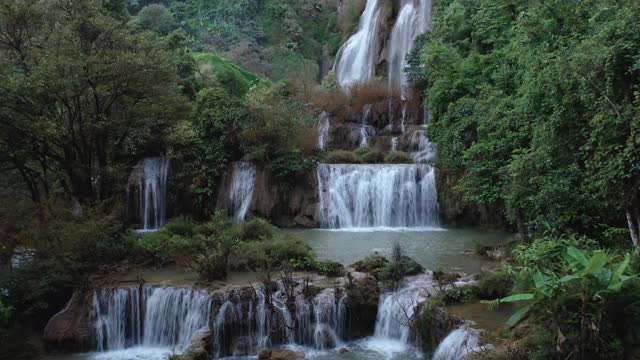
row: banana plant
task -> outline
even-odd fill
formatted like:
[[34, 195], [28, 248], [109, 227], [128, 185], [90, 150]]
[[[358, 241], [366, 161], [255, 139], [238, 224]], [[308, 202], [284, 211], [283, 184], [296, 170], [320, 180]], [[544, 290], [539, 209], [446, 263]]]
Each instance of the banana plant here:
[[619, 292], [632, 277], [624, 275], [630, 263], [631, 258], [629, 254], [625, 255], [624, 260], [614, 269], [611, 256], [603, 251], [595, 251], [589, 258], [585, 253], [574, 247], [568, 247], [563, 256], [564, 267], [571, 273], [558, 278], [554, 273], [546, 274], [537, 269], [532, 275], [534, 286], [533, 292], [516, 294], [488, 302], [490, 308], [495, 308], [502, 303], [529, 302], [526, 306], [521, 308], [511, 316], [507, 323], [511, 327], [522, 321], [535, 306], [552, 299], [561, 292], [567, 292], [576, 291], [576, 284], [582, 293], [588, 289], [590, 299], [594, 301], [600, 300], [608, 293]]

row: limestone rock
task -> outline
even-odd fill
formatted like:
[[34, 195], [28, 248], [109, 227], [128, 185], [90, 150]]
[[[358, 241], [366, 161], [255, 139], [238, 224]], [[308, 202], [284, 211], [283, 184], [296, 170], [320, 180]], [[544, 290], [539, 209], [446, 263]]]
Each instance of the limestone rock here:
[[90, 292], [84, 293], [76, 291], [72, 296], [65, 308], [51, 318], [47, 324], [44, 330], [43, 340], [48, 347], [70, 351], [85, 351], [90, 350], [93, 327], [91, 321], [90, 308], [91, 296]]
[[258, 355], [258, 360], [300, 360], [305, 358], [304, 352], [300, 352], [296, 351], [281, 349], [261, 349]]

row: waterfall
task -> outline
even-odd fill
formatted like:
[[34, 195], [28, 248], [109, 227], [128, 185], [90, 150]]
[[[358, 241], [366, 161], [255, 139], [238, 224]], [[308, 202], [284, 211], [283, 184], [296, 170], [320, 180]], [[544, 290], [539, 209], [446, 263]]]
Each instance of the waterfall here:
[[95, 291], [93, 297], [93, 310], [96, 320], [95, 325], [96, 347], [98, 351], [106, 351], [119, 350], [141, 345], [146, 347], [173, 348], [181, 351], [187, 348], [192, 337], [200, 330], [207, 327], [210, 309], [210, 296], [205, 292], [200, 290], [145, 286], [141, 288], [136, 286], [120, 288], [105, 288]]
[[381, 10], [380, 0], [367, 0], [365, 9], [360, 19], [359, 27], [356, 33], [345, 42], [336, 55], [336, 61], [334, 65], [334, 70], [343, 89], [357, 83], [369, 80], [373, 78], [375, 74], [375, 66], [377, 61], [378, 47], [379, 18]]
[[409, 227], [433, 226], [438, 224], [438, 206], [435, 171], [431, 165], [423, 164], [379, 165], [324, 164], [320, 164], [317, 169], [321, 217], [321, 222], [324, 227], [331, 228]]
[[255, 355], [260, 349], [283, 345], [298, 345], [312, 347], [319, 350], [333, 348], [342, 344], [341, 338], [345, 324], [346, 310], [344, 303], [346, 296], [343, 292], [338, 300], [339, 295], [335, 289], [330, 288], [322, 291], [309, 301], [301, 291], [293, 295], [294, 299], [289, 299], [282, 281], [277, 281], [277, 290], [270, 294], [265, 293], [264, 288], [251, 289], [241, 288], [224, 289], [218, 292], [220, 307], [213, 321], [214, 327], [214, 339], [213, 344], [216, 357]]
[[433, 283], [430, 276], [420, 275], [405, 280], [398, 290], [385, 294], [380, 298], [375, 330], [375, 337], [395, 340], [403, 344], [408, 345], [410, 340], [410, 328], [408, 323], [413, 316], [417, 304], [427, 299], [427, 290], [433, 288]]
[[185, 349], [189, 346], [191, 339], [198, 331], [207, 326], [210, 309], [210, 296], [206, 292], [186, 288], [180, 289], [161, 287], [147, 287], [143, 290], [145, 295], [144, 332], [143, 345], [151, 347], [176, 347], [180, 349]]
[[233, 164], [233, 171], [231, 187], [231, 191], [229, 195], [229, 199], [231, 207], [231, 211], [233, 218], [236, 222], [240, 222], [244, 221], [252, 200], [256, 174], [256, 167], [254, 164], [247, 162], [237, 162]]
[[428, 30], [431, 24], [432, 0], [402, 0], [400, 10], [391, 33], [390, 42], [388, 75], [389, 87], [393, 88], [397, 88], [403, 91], [403, 98], [407, 81], [405, 71], [407, 64], [406, 57], [412, 48], [415, 38], [420, 34]]
[[327, 150], [327, 143], [329, 139], [330, 125], [330, 115], [326, 112], [322, 112], [319, 117], [318, 130], [318, 145], [319, 149], [323, 150]]
[[156, 230], [164, 225], [166, 220], [167, 192], [167, 184], [170, 163], [169, 159], [158, 157], [145, 159], [132, 171], [127, 188], [127, 193], [131, 196], [131, 186], [137, 187], [139, 196], [138, 203], [139, 217], [143, 226], [142, 231], [152, 231]]
[[451, 332], [438, 346], [433, 356], [433, 360], [456, 360], [465, 359], [469, 353], [475, 353], [483, 351], [483, 347], [479, 345], [479, 332], [464, 326]]
[[435, 161], [436, 157], [436, 152], [435, 145], [432, 143], [430, 141], [426, 135], [424, 130], [416, 130], [411, 136], [409, 142], [411, 155], [416, 163], [430, 163]]
[[371, 127], [369, 125], [372, 115], [372, 104], [368, 104], [363, 107], [362, 123], [360, 129], [360, 142], [359, 146], [364, 147], [368, 146], [368, 140], [370, 133], [375, 136], [375, 130]]
[[140, 307], [141, 301], [139, 287], [131, 287], [127, 288], [116, 288], [112, 289], [106, 288], [94, 291], [93, 302], [93, 308], [96, 318], [95, 326], [97, 349], [99, 351], [116, 350], [124, 349], [141, 343], [141, 314]]
[[391, 140], [390, 151], [397, 151], [398, 143], [398, 138], [393, 136]]

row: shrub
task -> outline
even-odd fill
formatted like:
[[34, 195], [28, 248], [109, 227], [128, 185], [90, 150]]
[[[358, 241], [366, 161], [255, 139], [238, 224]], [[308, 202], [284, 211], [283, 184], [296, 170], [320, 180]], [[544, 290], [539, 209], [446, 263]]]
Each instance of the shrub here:
[[326, 153], [325, 160], [326, 163], [337, 164], [342, 163], [353, 164], [360, 163], [360, 161], [356, 155], [353, 152], [342, 150], [329, 151], [331, 152]]
[[344, 266], [340, 263], [333, 261], [320, 261], [315, 266], [316, 270], [319, 274], [324, 275], [330, 277], [336, 277], [343, 276], [345, 272]]
[[201, 253], [207, 248], [207, 239], [204, 235], [197, 234], [191, 237], [174, 235], [162, 229], [154, 233], [138, 234], [138, 238], [135, 243], [135, 247], [148, 257], [158, 264], [164, 264], [172, 262], [177, 262], [181, 264], [186, 264], [190, 262], [196, 254]]
[[272, 269], [278, 268], [286, 262], [296, 263], [305, 258], [313, 259], [313, 254], [308, 244], [302, 240], [291, 235], [279, 233], [269, 240], [254, 242], [244, 242], [239, 244], [231, 260], [231, 264], [232, 268], [245, 270]]
[[513, 280], [512, 275], [505, 270], [499, 271], [485, 271], [480, 274], [478, 282], [478, 295], [480, 299], [493, 299], [506, 296], [510, 293], [513, 286]]
[[414, 161], [406, 152], [398, 151], [394, 151], [386, 154], [384, 158], [384, 162], [387, 163], [398, 164], [409, 163], [413, 163]]
[[313, 165], [312, 161], [309, 159], [305, 159], [302, 153], [299, 149], [290, 149], [283, 151], [278, 151], [275, 155], [271, 162], [272, 169], [276, 177], [285, 182], [291, 185], [295, 183], [301, 175], [312, 169]]
[[372, 150], [368, 152], [367, 152], [360, 156], [360, 158], [361, 162], [366, 163], [380, 163], [384, 162], [385, 156], [383, 152], [376, 150]]
[[229, 234], [221, 234], [212, 239], [212, 240], [204, 253], [197, 256], [192, 266], [200, 276], [201, 279], [208, 281], [219, 280], [227, 277], [229, 265], [229, 259], [233, 248], [237, 245], [238, 241], [236, 238]]
[[271, 225], [268, 221], [261, 218], [254, 218], [240, 225], [238, 229], [238, 235], [239, 239], [245, 241], [262, 240], [266, 240], [271, 239], [278, 230], [275, 226]]
[[197, 229], [197, 225], [189, 218], [182, 216], [169, 220], [162, 229], [170, 234], [174, 235], [185, 236], [191, 236], [195, 235]]

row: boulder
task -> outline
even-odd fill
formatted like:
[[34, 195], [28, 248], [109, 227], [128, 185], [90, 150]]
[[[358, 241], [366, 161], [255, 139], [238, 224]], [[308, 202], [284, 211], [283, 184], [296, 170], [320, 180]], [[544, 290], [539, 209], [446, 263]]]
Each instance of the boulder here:
[[464, 320], [447, 312], [445, 308], [437, 308], [429, 310], [425, 307], [421, 307], [419, 315], [415, 318], [417, 333], [417, 341], [424, 352], [433, 352], [441, 342], [447, 337], [449, 333], [457, 328], [464, 323]]
[[276, 349], [263, 349], [259, 351], [258, 358], [260, 360], [300, 360], [305, 358], [304, 352], [281, 349], [274, 348]]
[[190, 360], [207, 360], [211, 358], [212, 351], [211, 346], [213, 344], [212, 335], [211, 331], [199, 331], [193, 338], [190, 346], [187, 352]]
[[370, 273], [377, 277], [377, 273], [383, 269], [388, 263], [388, 261], [385, 257], [381, 255], [376, 253], [354, 263], [351, 266], [353, 269], [359, 272], [363, 272]]
[[47, 347], [67, 351], [87, 351], [91, 349], [91, 342], [93, 327], [90, 311], [90, 305], [92, 296], [91, 292], [83, 293], [77, 290], [72, 296], [65, 308], [51, 318], [45, 327], [44, 331], [43, 340]]
[[346, 318], [345, 339], [354, 339], [372, 335], [375, 328], [380, 292], [376, 278], [370, 274], [364, 273], [348, 273], [347, 278], [348, 282], [347, 287], [347, 296], [345, 300], [346, 314]]

